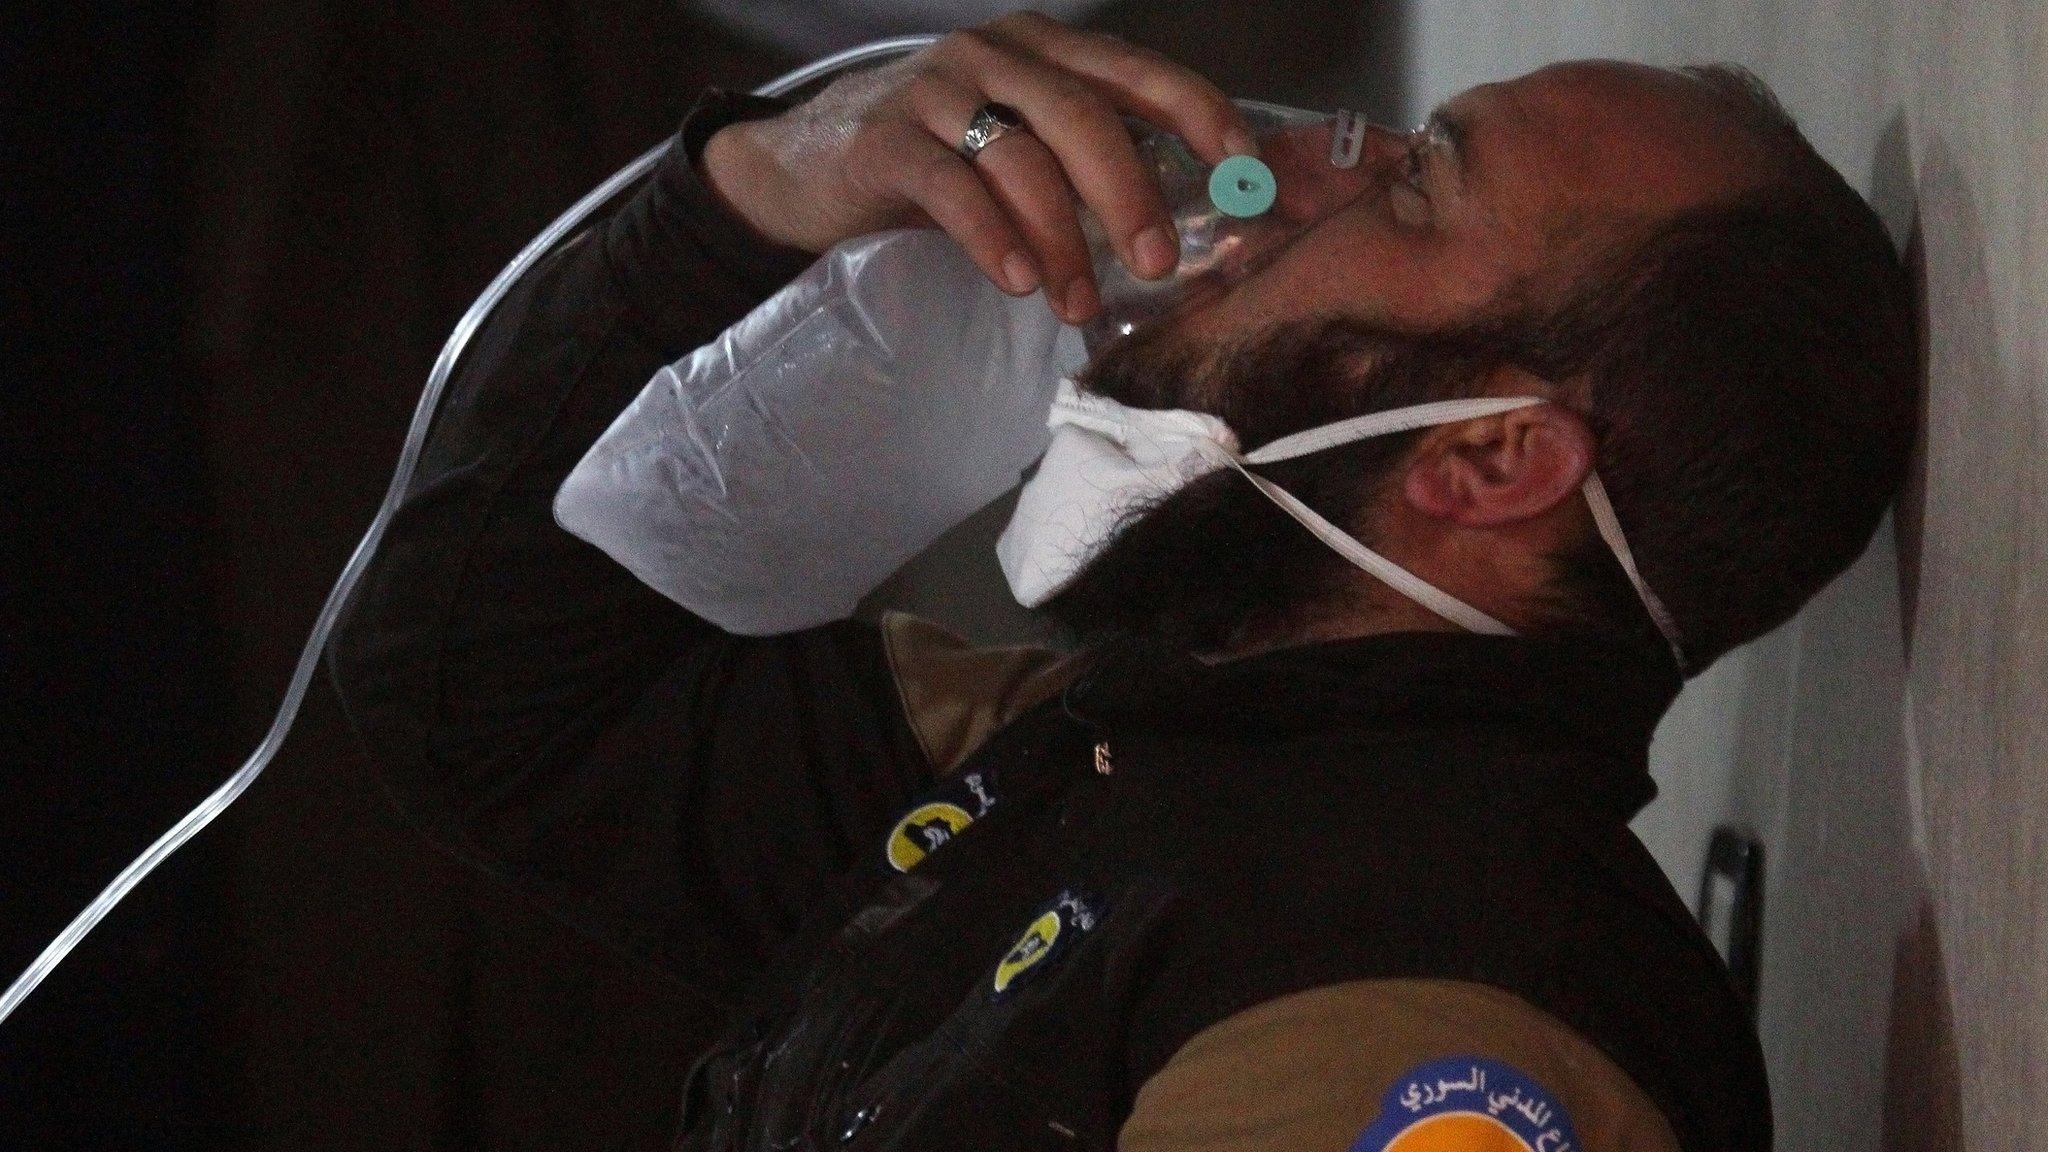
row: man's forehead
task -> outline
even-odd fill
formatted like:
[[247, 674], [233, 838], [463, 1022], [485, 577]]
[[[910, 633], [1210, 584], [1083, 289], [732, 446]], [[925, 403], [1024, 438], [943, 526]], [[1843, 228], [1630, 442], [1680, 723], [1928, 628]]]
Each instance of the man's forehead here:
[[1498, 213], [1507, 219], [1524, 213], [1515, 209], [1565, 211], [1602, 210], [1625, 214], [1660, 215], [1729, 195], [1747, 183], [1760, 158], [1752, 142], [1708, 99], [1699, 82], [1679, 72], [1624, 61], [1588, 60], [1552, 65], [1515, 79], [1480, 85], [1446, 101], [1434, 115], [1456, 126], [1474, 187], [1490, 190]]

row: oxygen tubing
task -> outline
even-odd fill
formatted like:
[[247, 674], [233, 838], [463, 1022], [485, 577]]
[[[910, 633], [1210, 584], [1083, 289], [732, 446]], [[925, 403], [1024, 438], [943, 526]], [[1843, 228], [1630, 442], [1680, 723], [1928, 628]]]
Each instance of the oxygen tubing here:
[[[378, 546], [413, 477], [420, 452], [446, 383], [470, 340], [509, 289], [566, 235], [626, 188], [645, 176], [667, 152], [673, 141], [664, 141], [626, 165], [553, 221], [496, 276], [458, 322], [435, 361], [409, 427], [392, 481], [376, 514], [326, 600], [300, 656], [279, 709], [263, 740], [235, 773], [118, 874], [0, 995], [0, 1023], [5, 1021], [106, 915], [155, 869], [214, 820], [256, 780], [288, 737], [334, 624]], [[922, 34], [873, 41], [812, 62], [753, 90], [757, 96], [780, 96], [840, 69], [925, 47], [938, 36]]]

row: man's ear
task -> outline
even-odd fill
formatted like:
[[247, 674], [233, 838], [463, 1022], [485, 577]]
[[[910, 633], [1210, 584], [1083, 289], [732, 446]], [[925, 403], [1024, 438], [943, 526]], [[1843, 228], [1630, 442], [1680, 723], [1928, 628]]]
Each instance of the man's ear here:
[[[1404, 480], [1403, 497], [1415, 509], [1433, 518], [1471, 527], [1499, 526], [1541, 517], [1577, 492], [1594, 463], [1594, 434], [1577, 413], [1557, 403], [1546, 403], [1433, 429], [1414, 450]], [[1503, 372], [1495, 395], [1535, 395], [1550, 398], [1554, 389], [1535, 377], [1514, 370]]]

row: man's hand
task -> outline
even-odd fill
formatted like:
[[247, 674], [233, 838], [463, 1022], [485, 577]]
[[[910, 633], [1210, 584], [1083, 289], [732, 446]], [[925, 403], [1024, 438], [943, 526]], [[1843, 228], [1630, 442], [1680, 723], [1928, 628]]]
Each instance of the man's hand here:
[[[1172, 270], [1179, 246], [1157, 185], [1142, 166], [1120, 115], [1136, 116], [1180, 135], [1208, 163], [1255, 149], [1251, 135], [1230, 100], [1209, 81], [1155, 53], [1109, 36], [1073, 30], [1037, 13], [1021, 12], [947, 37], [907, 58], [835, 81], [811, 100], [774, 119], [731, 124], [709, 139], [702, 158], [709, 183], [735, 213], [770, 240], [818, 253], [852, 236], [893, 227], [936, 226], [951, 234], [999, 287], [1019, 296], [1044, 285], [1055, 308], [1071, 323], [1087, 319], [1099, 304], [1077, 213], [1083, 203], [1101, 220], [1122, 261], [1141, 277], [1156, 278]], [[1005, 133], [969, 162], [955, 151], [975, 110], [992, 100], [1018, 109], [1030, 130]]]

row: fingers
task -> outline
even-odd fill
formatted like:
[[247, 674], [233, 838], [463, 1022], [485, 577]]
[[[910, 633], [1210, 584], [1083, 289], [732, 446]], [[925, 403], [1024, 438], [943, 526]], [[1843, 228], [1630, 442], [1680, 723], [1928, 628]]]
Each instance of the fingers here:
[[1039, 267], [1050, 299], [1064, 318], [1078, 322], [1093, 313], [1096, 300], [1090, 256], [1081, 228], [1074, 193], [1058, 161], [1048, 147], [1028, 132], [1012, 132], [987, 146], [972, 163], [995, 198], [1021, 232]]
[[[1050, 301], [1062, 317], [1077, 323], [1093, 313], [1095, 300], [1090, 254], [1080, 224], [1076, 195], [1056, 155], [1033, 132], [1012, 130], [984, 147], [968, 165], [1018, 230], [1039, 270]], [[928, 79], [910, 90], [912, 114], [938, 141], [956, 133], [957, 126], [966, 124], [984, 98], [978, 91], [940, 79]]]
[[1111, 36], [1074, 30], [1040, 13], [1016, 12], [989, 25], [988, 33], [1007, 44], [1085, 78], [1106, 91], [1119, 109], [1180, 135], [1204, 161], [1212, 165], [1233, 154], [1257, 154], [1256, 142], [1235, 103], [1209, 80], [1157, 52]]
[[1018, 109], [1036, 137], [1049, 149], [1079, 197], [1101, 222], [1120, 259], [1140, 277], [1155, 278], [1172, 269], [1179, 247], [1155, 177], [1145, 169], [1116, 108], [1096, 86], [971, 30], [947, 38], [960, 84]]
[[[1164, 276], [1178, 263], [1179, 243], [1155, 174], [1141, 158], [1122, 117], [1134, 115], [1184, 137], [1196, 153], [1212, 163], [1231, 153], [1251, 151], [1252, 139], [1236, 107], [1207, 80], [1157, 54], [1105, 36], [1076, 32], [1035, 13], [1019, 13], [978, 29], [953, 33], [919, 56], [897, 106], [910, 120], [891, 124], [881, 147], [865, 152], [875, 168], [862, 183], [900, 198], [956, 238], [993, 281], [1016, 293], [1044, 285], [1054, 306], [1071, 323], [1092, 317], [1099, 302], [1077, 208], [1085, 204], [1123, 263], [1143, 279]], [[1016, 107], [1031, 129], [994, 140], [970, 164], [952, 151], [975, 110], [991, 99]]]
[[1025, 295], [1037, 289], [1041, 275], [1014, 223], [969, 164], [917, 124], [902, 122], [878, 130], [893, 137], [867, 154], [888, 157], [881, 170], [866, 174], [869, 180], [911, 204], [952, 237], [995, 284], [1014, 295]]

